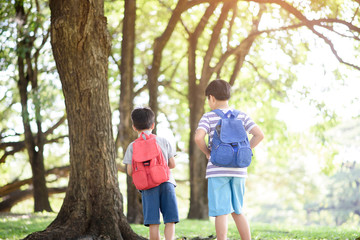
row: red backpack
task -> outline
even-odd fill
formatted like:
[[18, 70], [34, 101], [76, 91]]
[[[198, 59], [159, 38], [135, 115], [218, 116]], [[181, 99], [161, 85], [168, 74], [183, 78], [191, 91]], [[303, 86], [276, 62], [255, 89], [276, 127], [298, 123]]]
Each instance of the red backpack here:
[[156, 141], [156, 135], [152, 134], [148, 135], [142, 132], [139, 138], [135, 140], [133, 144], [132, 165], [132, 176], [133, 182], [135, 186], [138, 190], [146, 190], [157, 186], [164, 182], [168, 181], [170, 174], [170, 170], [164, 157], [160, 147]]

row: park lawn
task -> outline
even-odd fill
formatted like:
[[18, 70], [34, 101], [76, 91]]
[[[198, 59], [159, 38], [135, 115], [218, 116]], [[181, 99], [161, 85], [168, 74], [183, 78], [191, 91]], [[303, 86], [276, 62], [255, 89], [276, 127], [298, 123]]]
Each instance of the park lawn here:
[[[317, 226], [297, 226], [275, 225], [269, 224], [251, 223], [252, 239], [257, 239], [261, 240], [274, 239], [284, 240], [297, 239], [307, 240], [314, 239], [336, 239], [343, 240], [347, 239], [351, 240], [360, 239], [360, 227], [356, 228], [333, 227]], [[32, 232], [44, 230], [57, 215], [49, 213], [44, 213], [42, 214], [12, 215], [0, 215], [0, 239], [2, 240], [9, 239], [10, 240], [23, 238]], [[189, 239], [197, 237], [204, 238], [210, 236], [215, 236], [214, 223], [211, 221], [189, 220], [185, 219], [180, 221], [176, 226], [176, 235], [177, 239]], [[229, 221], [229, 230], [228, 239], [240, 239], [235, 225]], [[145, 237], [148, 237], [148, 229], [142, 225], [131, 225], [135, 232]], [[161, 227], [161, 231], [163, 231], [164, 226], [162, 223]]]

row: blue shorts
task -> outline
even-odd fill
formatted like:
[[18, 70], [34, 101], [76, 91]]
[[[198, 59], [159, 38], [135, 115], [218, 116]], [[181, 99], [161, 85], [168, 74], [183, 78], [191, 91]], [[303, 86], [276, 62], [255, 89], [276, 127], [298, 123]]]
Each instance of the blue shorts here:
[[148, 226], [151, 224], [160, 224], [160, 211], [163, 217], [164, 223], [170, 223], [174, 222], [175, 223], [179, 222], [179, 217], [176, 196], [175, 191], [175, 187], [172, 183], [166, 182], [158, 186], [150, 189], [141, 191], [142, 196], [142, 200], [144, 219], [144, 225]]
[[245, 190], [245, 182], [246, 178], [238, 177], [212, 177], [208, 179], [208, 192], [209, 212], [209, 216], [214, 217], [222, 215], [226, 215], [234, 212], [237, 214], [241, 214], [243, 211], [243, 202]]

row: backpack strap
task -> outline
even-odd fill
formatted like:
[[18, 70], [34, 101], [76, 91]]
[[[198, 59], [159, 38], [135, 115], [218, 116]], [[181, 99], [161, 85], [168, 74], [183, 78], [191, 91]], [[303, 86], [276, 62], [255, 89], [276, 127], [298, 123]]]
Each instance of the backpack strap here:
[[224, 114], [222, 110], [218, 109], [215, 109], [211, 111], [215, 113], [223, 119], [227, 118], [225, 114]]
[[237, 118], [240, 113], [240, 111], [235, 109], [231, 112], [233, 112], [234, 118]]
[[161, 150], [157, 144], [156, 139], [156, 135], [152, 134], [147, 134], [143, 132], [142, 132], [138, 138], [134, 141], [133, 146], [133, 154], [132, 159], [136, 161], [137, 162], [143, 162], [151, 159], [157, 156]]
[[[231, 111], [230, 109], [225, 115], [222, 110], [218, 109], [214, 109], [214, 110], [211, 111], [214, 112], [223, 119], [231, 118], [235, 118], [236, 119], [240, 112], [241, 111], [235, 110], [235, 109]], [[230, 115], [228, 118], [227, 116], [230, 114]]]
[[141, 132], [139, 135], [139, 137], [134, 141], [139, 141], [146, 140], [156, 137], [156, 135], [152, 134], [146, 134], [145, 132]]

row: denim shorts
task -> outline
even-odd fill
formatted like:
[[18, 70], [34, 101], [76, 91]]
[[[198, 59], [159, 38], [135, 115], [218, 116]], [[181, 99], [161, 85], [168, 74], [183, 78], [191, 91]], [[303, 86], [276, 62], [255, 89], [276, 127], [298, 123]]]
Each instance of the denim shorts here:
[[208, 192], [209, 212], [209, 216], [214, 217], [231, 213], [241, 214], [243, 211], [243, 202], [245, 191], [245, 182], [246, 178], [238, 177], [212, 177], [208, 179]]
[[176, 197], [175, 190], [175, 186], [169, 182], [165, 182], [158, 186], [150, 189], [141, 191], [142, 196], [142, 200], [144, 219], [144, 225], [148, 226], [151, 224], [160, 224], [160, 211], [163, 217], [164, 223], [170, 223], [174, 222], [175, 223], [179, 222], [179, 217]]

